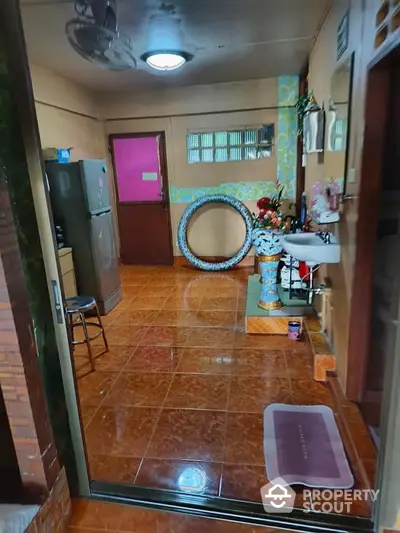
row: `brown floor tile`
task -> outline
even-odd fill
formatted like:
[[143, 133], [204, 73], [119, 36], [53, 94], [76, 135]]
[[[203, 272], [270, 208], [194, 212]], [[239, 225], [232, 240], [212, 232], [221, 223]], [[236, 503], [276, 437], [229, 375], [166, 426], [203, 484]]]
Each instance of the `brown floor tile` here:
[[185, 346], [188, 337], [190, 332], [189, 328], [162, 326], [150, 326], [147, 332], [140, 342], [140, 346], [166, 346], [181, 347]]
[[83, 428], [84, 426], [85, 428], [92, 418], [94, 414], [98, 408], [98, 406], [82, 405], [80, 407], [80, 413], [81, 413]]
[[199, 311], [197, 314], [197, 320], [196, 325], [199, 327], [225, 327], [234, 328], [236, 324], [236, 312], [228, 311]]
[[243, 297], [239, 297], [238, 299], [237, 306], [237, 310], [240, 311], [246, 311], [247, 299]]
[[69, 527], [67, 531], [67, 533], [103, 533], [104, 529], [98, 529], [97, 527], [93, 529], [94, 528], [90, 528], [89, 530], [85, 527]]
[[103, 400], [111, 388], [118, 375], [118, 372], [104, 372], [96, 370], [78, 380], [78, 388], [80, 405], [87, 405], [98, 406]]
[[118, 310], [117, 311], [115, 307], [111, 312], [106, 315], [101, 317], [101, 321], [103, 326], [108, 326], [115, 322], [121, 314], [122, 310], [120, 309]]
[[220, 284], [216, 283], [212, 284], [210, 281], [209, 285], [203, 286], [203, 296], [207, 298], [211, 297], [206, 294], [212, 292], [212, 299], [213, 298], [222, 298], [227, 299], [225, 298], [237, 299], [238, 295], [238, 288], [236, 285], [228, 284]]
[[224, 463], [264, 465], [265, 461], [263, 447], [263, 413], [228, 413]]
[[145, 285], [137, 285], [131, 286], [133, 285], [127, 285], [123, 284], [122, 288], [122, 292], [123, 298], [134, 298], [140, 294], [143, 289]]
[[161, 310], [164, 305], [167, 301], [169, 297], [160, 297], [144, 296], [138, 295], [127, 307], [127, 309], [132, 310]]
[[146, 287], [142, 288], [140, 292], [140, 297], [169, 297], [175, 288], [172, 286], [153, 286], [150, 282]]
[[321, 323], [319, 317], [315, 315], [313, 315], [307, 317], [306, 322], [307, 328], [310, 332], [314, 332], [319, 333], [322, 331]]
[[200, 305], [200, 310], [205, 311], [226, 311], [237, 312], [237, 298], [227, 297], [204, 297]]
[[176, 514], [171, 516], [170, 529], [167, 533], [249, 533], [278, 533], [278, 530], [261, 528], [261, 527], [238, 523], [212, 519], [200, 518], [182, 514]]
[[148, 274], [141, 274], [137, 273], [129, 276], [126, 276], [122, 275], [122, 284], [123, 288], [126, 287], [137, 287], [142, 288], [146, 286], [150, 281], [152, 277]]
[[151, 510], [147, 510], [136, 506], [115, 504], [108, 503], [97, 500], [75, 500], [72, 501], [72, 513], [70, 525], [76, 527], [86, 528], [87, 533], [94, 529], [94, 531], [105, 531], [120, 533], [144, 533], [167, 532], [169, 525], [169, 514]]
[[300, 405], [324, 405], [331, 406], [335, 403], [333, 397], [327, 385], [311, 380], [298, 380], [296, 379], [291, 381], [294, 403]]
[[225, 432], [225, 413], [216, 411], [163, 409], [152, 440], [146, 453], [146, 457], [158, 458], [187, 459], [214, 462], [221, 462], [223, 455]]
[[233, 350], [230, 348], [219, 347], [221, 348], [184, 348], [180, 362], [177, 369], [177, 372], [187, 373], [212, 374], [230, 374], [232, 365], [234, 360], [233, 355]]
[[294, 352], [303, 352], [307, 349], [305, 343], [292, 341], [287, 338], [287, 336], [281, 335], [265, 335], [249, 334], [237, 332], [235, 336], [235, 348], [250, 349], [248, 348], [270, 350], [290, 350]]
[[77, 380], [80, 380], [93, 372], [88, 355], [74, 355], [73, 360]]
[[170, 326], [192, 326], [196, 325], [196, 312], [190, 311], [181, 310], [179, 311], [163, 310], [159, 312], [159, 313], [153, 325]]
[[181, 281], [177, 283], [177, 285], [173, 289], [173, 293], [172, 291], [171, 297], [175, 297], [198, 298], [202, 298], [205, 294], [207, 289], [197, 285], [193, 280], [185, 282]]
[[289, 379], [252, 377], [241, 377], [231, 376], [230, 396], [228, 407], [228, 411], [247, 412], [263, 412], [266, 407], [272, 403], [293, 403], [291, 392]]
[[87, 449], [89, 454], [97, 453], [95, 454], [139, 457], [143, 456], [151, 437], [160, 411], [155, 408], [129, 407], [100, 407], [87, 427], [85, 431]]
[[376, 457], [373, 459], [362, 459], [362, 461], [366, 474], [371, 486], [374, 487], [375, 485], [377, 470], [377, 461]]
[[192, 328], [189, 337], [188, 335], [186, 346], [189, 347], [223, 347], [228, 348], [233, 346], [234, 338], [234, 334], [233, 330], [226, 328], [219, 328], [206, 327], [202, 328]]
[[[147, 330], [147, 326], [128, 326], [112, 325], [106, 328], [106, 333], [109, 346], [118, 345], [136, 346], [143, 337]], [[102, 338], [100, 337], [94, 341], [94, 344], [102, 344]]]
[[163, 306], [162, 310], [181, 310], [198, 311], [202, 298], [198, 297], [192, 298], [194, 297], [177, 297], [171, 296]]
[[[95, 364], [96, 370], [105, 371], [119, 371], [123, 368], [134, 352], [135, 348], [131, 346], [111, 346], [107, 352], [103, 349], [99, 350], [95, 350]], [[100, 346], [96, 346], [96, 348], [100, 348]]]
[[133, 297], [127, 298], [129, 297], [123, 297], [121, 300], [112, 311], [113, 312], [118, 312], [118, 313], [126, 309], [131, 302], [132, 304], [133, 298]]
[[237, 314], [236, 325], [235, 330], [239, 332], [244, 332], [245, 330], [245, 312], [241, 311], [238, 311]]
[[[153, 459], [144, 459], [135, 482], [136, 486], [147, 487], [178, 491], [182, 491], [182, 487], [181, 483], [185, 481], [185, 471], [189, 474], [188, 469], [192, 468], [202, 470], [205, 476], [206, 482], [205, 486], [201, 494], [218, 496], [221, 473], [221, 464], [217, 463], [213, 463], [178, 460]], [[179, 479], [181, 475], [183, 479]]]
[[[93, 345], [93, 353], [96, 370], [119, 372], [129, 360], [133, 353], [135, 348], [131, 346], [111, 346], [107, 352], [105, 350], [101, 345]], [[78, 379], [83, 375], [91, 372], [90, 362], [86, 347], [85, 347], [84, 352], [74, 352], [75, 369]]]
[[226, 410], [227, 406], [229, 385], [229, 376], [190, 374], [175, 374], [172, 383], [165, 401], [164, 407], [188, 409], [212, 409], [222, 411]]
[[[187, 514], [169, 513], [145, 509], [135, 506], [122, 505], [92, 500], [85, 500], [73, 500], [72, 505], [71, 525], [68, 531], [70, 533], [96, 533], [106, 531], [110, 533], [203, 533], [261, 533], [265, 530], [260, 527], [213, 519], [195, 517]], [[269, 533], [278, 533], [278, 530], [270, 529]], [[118, 527], [118, 531], [113, 528]]]
[[92, 480], [109, 482], [114, 483], [124, 483], [133, 484], [142, 460], [141, 458], [125, 457], [106, 455], [90, 455], [89, 458], [90, 476]]
[[268, 482], [266, 472], [265, 466], [243, 465], [237, 464], [233, 465], [224, 464], [222, 471], [222, 479], [220, 496], [224, 498], [230, 498], [238, 500], [243, 500], [261, 503], [261, 496], [260, 489]]
[[232, 366], [232, 375], [251, 376], [276, 377], [287, 378], [288, 374], [286, 366], [285, 352], [278, 350], [264, 351], [266, 350], [247, 349], [249, 350], [233, 350], [234, 358]]
[[134, 406], [157, 407], [162, 405], [166, 396], [170, 384], [172, 379], [172, 374], [160, 373], [139, 373], [123, 372], [116, 381], [105, 400], [103, 405], [122, 406]]
[[292, 351], [286, 350], [285, 353], [286, 362], [288, 374], [291, 378], [296, 379], [308, 379], [313, 380], [313, 370], [312, 355], [306, 352], [304, 353], [293, 353]]
[[134, 326], [147, 326], [153, 324], [159, 313], [158, 310], [125, 310], [120, 313], [119, 317], [115, 323], [114, 321], [114, 325], [125, 326], [125, 325]]
[[[211, 290], [213, 291], [212, 296], [221, 297], [231, 298], [236, 296], [236, 291], [233, 295], [231, 294], [225, 295], [225, 293], [220, 291], [235, 289], [233, 290], [237, 291], [237, 285], [234, 279], [230, 280], [226, 280], [221, 278], [217, 278], [216, 276], [211, 274], [211, 276], [200, 278], [202, 279], [192, 280], [191, 286], [201, 288], [206, 294], [202, 295], [207, 297], [211, 296], [209, 292]], [[215, 290], [217, 294], [214, 293]]]
[[361, 413], [356, 405], [342, 407], [342, 411], [351, 432], [352, 438], [360, 457], [363, 462], [369, 461], [376, 462], [377, 458], [377, 451], [371, 437], [370, 433], [363, 420]]
[[159, 287], [169, 286], [174, 287], [181, 278], [181, 276], [173, 271], [168, 272], [160, 273], [153, 276], [150, 281], [148, 285], [155, 286], [161, 286]]
[[138, 346], [124, 369], [125, 371], [136, 372], [173, 372], [177, 367], [184, 348], [180, 348], [165, 346]]
[[247, 298], [247, 281], [246, 279], [246, 283], [238, 286], [238, 296], [240, 300], [246, 300]]

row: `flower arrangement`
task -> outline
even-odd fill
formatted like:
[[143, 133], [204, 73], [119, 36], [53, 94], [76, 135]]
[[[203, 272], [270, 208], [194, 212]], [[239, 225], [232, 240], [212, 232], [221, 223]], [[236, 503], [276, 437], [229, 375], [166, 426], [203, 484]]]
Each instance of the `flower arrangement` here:
[[266, 229], [274, 231], [280, 231], [284, 229], [286, 225], [286, 219], [281, 209], [282, 202], [281, 199], [283, 190], [283, 186], [279, 186], [278, 191], [273, 197], [262, 197], [257, 202], [258, 213], [253, 213], [253, 220], [254, 228], [261, 229]]

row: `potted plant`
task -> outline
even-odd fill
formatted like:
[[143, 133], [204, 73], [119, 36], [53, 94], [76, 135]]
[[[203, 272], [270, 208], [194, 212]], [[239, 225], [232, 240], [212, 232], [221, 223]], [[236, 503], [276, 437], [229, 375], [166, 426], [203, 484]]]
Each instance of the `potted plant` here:
[[283, 231], [287, 225], [287, 221], [281, 209], [282, 202], [281, 199], [284, 186], [280, 186], [276, 195], [269, 197], [262, 197], [257, 201], [258, 213], [253, 213], [253, 231], [252, 236], [257, 256], [268, 255], [274, 255], [282, 252], [281, 240]]
[[283, 186], [279, 186], [276, 195], [269, 197], [263, 197], [258, 200], [257, 205], [259, 212], [253, 214], [253, 229], [252, 238], [255, 248], [261, 275], [260, 281], [262, 282], [261, 294], [258, 306], [264, 309], [269, 310], [278, 309], [283, 306], [278, 294], [277, 285], [277, 277], [278, 267], [282, 251], [282, 236], [287, 222], [281, 209]]

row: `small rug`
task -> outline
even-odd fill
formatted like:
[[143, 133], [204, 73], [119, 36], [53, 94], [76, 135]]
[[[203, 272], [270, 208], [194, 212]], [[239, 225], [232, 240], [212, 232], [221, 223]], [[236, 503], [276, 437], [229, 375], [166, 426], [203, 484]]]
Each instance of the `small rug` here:
[[302, 484], [310, 487], [341, 488], [339, 489], [351, 488], [354, 484], [354, 479], [350, 469], [332, 410], [326, 406], [299, 406], [280, 404], [271, 404], [264, 410], [264, 452], [268, 480], [272, 481], [277, 478], [281, 478], [288, 484]]

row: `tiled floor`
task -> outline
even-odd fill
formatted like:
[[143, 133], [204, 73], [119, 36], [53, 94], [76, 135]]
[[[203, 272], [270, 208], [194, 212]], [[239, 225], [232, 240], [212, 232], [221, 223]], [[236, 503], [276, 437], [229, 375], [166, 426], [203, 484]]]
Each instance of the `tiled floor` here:
[[[290, 341], [284, 336], [245, 335], [244, 330], [244, 314], [247, 278], [251, 270], [243, 268], [227, 273], [203, 273], [182, 267], [164, 268], [126, 266], [121, 269], [124, 300], [104, 319], [110, 350], [102, 354], [101, 338], [96, 343], [96, 370], [91, 373], [85, 349], [81, 347], [75, 351], [75, 364], [91, 474], [93, 479], [166, 489], [179, 490], [177, 479], [184, 468], [191, 465], [201, 465], [207, 475], [206, 494], [243, 500], [260, 501], [260, 488], [267, 482], [263, 454], [263, 411], [269, 403], [321, 404], [333, 406], [333, 398], [329, 389], [313, 380], [311, 356], [305, 343]], [[356, 514], [368, 514], [368, 510], [359, 506]]]
[[94, 500], [86, 500], [82, 499], [72, 501], [72, 515], [67, 533], [98, 533], [106, 531], [110, 533], [218, 533], [261, 533], [265, 532], [280, 533], [281, 530], [271, 529], [231, 522], [194, 517], [187, 515], [162, 512], [131, 506], [107, 503]]

